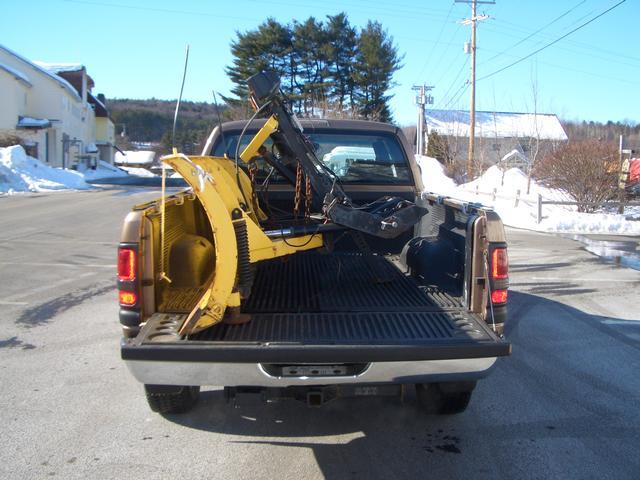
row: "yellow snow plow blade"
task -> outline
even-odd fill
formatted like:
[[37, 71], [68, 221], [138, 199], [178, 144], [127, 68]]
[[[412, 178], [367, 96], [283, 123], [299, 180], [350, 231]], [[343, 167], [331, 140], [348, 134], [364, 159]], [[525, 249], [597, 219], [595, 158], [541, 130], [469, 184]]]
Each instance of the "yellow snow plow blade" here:
[[191, 187], [205, 211], [213, 233], [215, 253], [215, 266], [211, 282], [206, 288], [204, 293], [185, 321], [180, 331], [181, 335], [195, 333], [221, 321], [229, 314], [239, 312], [243, 296], [249, 295], [240, 288], [241, 275], [249, 270], [249, 264], [323, 246], [322, 234], [308, 235], [272, 240], [260, 229], [259, 220], [265, 217], [254, 198], [251, 183], [243, 171], [239, 171], [242, 190], [238, 188], [235, 167], [229, 159], [217, 157], [191, 156], [174, 154], [162, 157], [162, 161], [180, 174]]

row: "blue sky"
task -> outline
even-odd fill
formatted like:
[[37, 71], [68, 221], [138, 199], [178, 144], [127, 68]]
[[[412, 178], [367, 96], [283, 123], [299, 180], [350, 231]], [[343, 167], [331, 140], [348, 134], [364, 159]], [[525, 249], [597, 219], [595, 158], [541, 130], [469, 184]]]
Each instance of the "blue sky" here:
[[[382, 22], [404, 56], [403, 68], [396, 73], [392, 104], [395, 120], [402, 125], [415, 123], [414, 84], [434, 85], [435, 108], [468, 108], [469, 90], [463, 84], [469, 76], [469, 56], [464, 53], [463, 44], [470, 39], [470, 28], [459, 21], [470, 15], [470, 6], [448, 0], [401, 0], [397, 2], [369, 0], [236, 0], [232, 1], [166, 0], [3, 0], [1, 44], [30, 59], [52, 62], [82, 62], [96, 82], [94, 92], [114, 97], [174, 99], [178, 94], [186, 44], [191, 44], [190, 62], [184, 99], [211, 101], [211, 89], [227, 94], [231, 86], [223, 70], [231, 61], [229, 45], [238, 32], [253, 29], [270, 15], [283, 23], [346, 12], [352, 24], [363, 27], [369, 19]], [[495, 111], [533, 111], [533, 83], [537, 83], [538, 111], [554, 113], [565, 119], [640, 121], [640, 43], [637, 31], [640, 14], [640, 1], [630, 0], [542, 52], [477, 84], [477, 109]], [[484, 77], [546, 45], [614, 5], [620, 0], [584, 0], [528, 1], [498, 0], [492, 5], [480, 5], [477, 12], [489, 15], [478, 27], [478, 78]]]

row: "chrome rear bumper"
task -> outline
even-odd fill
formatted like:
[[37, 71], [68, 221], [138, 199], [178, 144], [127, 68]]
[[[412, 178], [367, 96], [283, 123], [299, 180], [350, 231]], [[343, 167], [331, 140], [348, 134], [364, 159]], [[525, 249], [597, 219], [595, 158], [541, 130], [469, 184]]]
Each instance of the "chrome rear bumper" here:
[[134, 360], [126, 360], [127, 366], [136, 379], [145, 384], [205, 386], [245, 386], [278, 387], [337, 384], [370, 383], [424, 383], [446, 381], [468, 381], [480, 379], [488, 375], [496, 361], [496, 357], [411, 361], [371, 362], [359, 375], [282, 377], [270, 375], [260, 363], [228, 363]]

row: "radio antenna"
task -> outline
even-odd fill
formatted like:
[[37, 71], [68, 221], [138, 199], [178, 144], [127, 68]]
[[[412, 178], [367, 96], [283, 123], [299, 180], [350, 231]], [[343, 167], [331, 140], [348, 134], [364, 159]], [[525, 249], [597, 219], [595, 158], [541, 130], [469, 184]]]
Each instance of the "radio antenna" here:
[[218, 104], [217, 102], [215, 90], [212, 90], [213, 97], [214, 103], [216, 109], [218, 124], [220, 131], [220, 133], [224, 150], [223, 151], [223, 156], [227, 158], [227, 146], [223, 131], [222, 123]]
[[180, 106], [183, 93], [184, 86], [186, 78], [187, 69], [189, 54], [189, 46], [187, 43], [186, 50], [185, 61], [183, 74], [179, 97], [178, 98], [174, 115], [172, 133], [172, 147], [173, 153], [176, 153], [175, 137], [176, 131], [177, 122], [178, 114]]

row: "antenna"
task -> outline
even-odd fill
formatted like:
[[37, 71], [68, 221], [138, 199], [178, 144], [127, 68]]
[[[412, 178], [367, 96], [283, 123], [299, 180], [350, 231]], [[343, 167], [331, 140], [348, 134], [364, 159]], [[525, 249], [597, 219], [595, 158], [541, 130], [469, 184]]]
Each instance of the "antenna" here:
[[227, 146], [223, 131], [221, 118], [219, 108], [216, 97], [216, 94], [214, 90], [212, 90], [213, 98], [216, 109], [218, 124], [222, 141], [224, 148], [223, 154], [226, 158], [227, 156]]
[[176, 153], [175, 140], [176, 127], [177, 123], [178, 114], [181, 102], [186, 76], [189, 54], [189, 46], [187, 43], [186, 49], [185, 62], [180, 93], [177, 101], [176, 108], [174, 114], [173, 126], [172, 131], [172, 149], [174, 153]]

